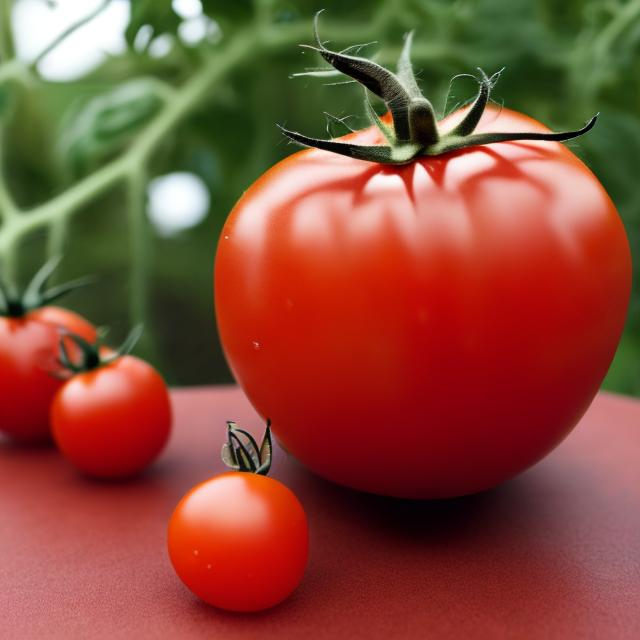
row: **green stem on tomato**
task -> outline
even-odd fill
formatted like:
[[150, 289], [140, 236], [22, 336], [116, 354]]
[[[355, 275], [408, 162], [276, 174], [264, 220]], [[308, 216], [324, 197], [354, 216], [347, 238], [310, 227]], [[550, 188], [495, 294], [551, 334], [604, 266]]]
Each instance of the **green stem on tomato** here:
[[596, 124], [597, 114], [583, 127], [573, 131], [542, 133], [538, 132], [474, 133], [489, 100], [492, 89], [498, 74], [489, 77], [480, 69], [479, 88], [475, 100], [459, 124], [451, 131], [444, 133], [439, 130], [434, 110], [430, 101], [422, 95], [417, 83], [410, 60], [411, 34], [407, 35], [395, 73], [368, 59], [330, 50], [323, 44], [318, 31], [319, 11], [314, 21], [315, 46], [304, 45], [316, 51], [336, 70], [352, 78], [383, 100], [391, 116], [393, 124], [393, 137], [386, 126], [382, 127], [378, 117], [371, 117], [372, 123], [380, 128], [389, 145], [359, 145], [348, 141], [316, 139], [281, 127], [282, 132], [291, 140], [305, 146], [312, 147], [367, 161], [388, 164], [404, 164], [420, 157], [435, 156], [474, 146], [501, 142], [525, 140], [566, 141], [584, 134]]

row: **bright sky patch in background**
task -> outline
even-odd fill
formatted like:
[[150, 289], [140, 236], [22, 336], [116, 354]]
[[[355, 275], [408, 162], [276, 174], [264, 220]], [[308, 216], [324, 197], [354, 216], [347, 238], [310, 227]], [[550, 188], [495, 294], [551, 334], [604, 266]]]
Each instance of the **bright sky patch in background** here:
[[192, 173], [186, 172], [176, 172], [154, 178], [150, 183], [148, 189], [148, 217], [160, 235], [170, 236], [200, 223], [207, 215], [210, 204], [210, 195], [206, 185], [199, 177]]
[[[38, 63], [38, 72], [47, 81], [64, 82], [78, 79], [96, 69], [108, 56], [123, 53], [127, 47], [124, 34], [130, 18], [130, 0], [112, 0], [104, 10], [69, 36]], [[102, 4], [104, 0], [58, 0], [53, 7], [44, 0], [18, 0], [14, 5], [12, 17], [17, 57], [27, 63], [32, 63], [45, 48], [70, 26], [88, 16]], [[204, 182], [195, 174], [180, 172], [156, 178], [149, 183], [147, 213], [150, 221], [160, 235], [169, 236], [196, 225], [206, 217], [210, 203], [210, 195]], [[183, 20], [179, 30], [179, 37], [186, 44], [195, 44], [205, 38], [220, 37], [217, 25], [203, 14], [200, 0], [173, 0], [172, 7]], [[170, 53], [173, 37], [162, 33], [151, 42], [143, 42], [152, 57], [161, 57]]]
[[[73, 33], [39, 63], [38, 70], [43, 78], [53, 81], [68, 81], [77, 79], [99, 66], [109, 54], [118, 54], [124, 52], [126, 45], [124, 33], [130, 17], [130, 3], [125, 0], [114, 0], [99, 15]], [[102, 0], [64, 0], [56, 2], [55, 6], [50, 6], [43, 0], [18, 0], [14, 5], [12, 17], [17, 57], [26, 62], [31, 62], [59, 35], [71, 25], [89, 14], [102, 4]]]

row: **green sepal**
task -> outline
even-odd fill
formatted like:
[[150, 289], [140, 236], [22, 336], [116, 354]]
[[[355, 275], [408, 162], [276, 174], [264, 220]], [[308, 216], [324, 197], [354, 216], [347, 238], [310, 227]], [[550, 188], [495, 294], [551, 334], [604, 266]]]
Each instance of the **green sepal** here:
[[290, 131], [279, 125], [278, 125], [283, 134], [291, 140], [304, 146], [316, 148], [336, 153], [357, 159], [370, 160], [377, 162], [389, 163], [393, 162], [392, 157], [392, 151], [391, 147], [380, 146], [376, 145], [367, 146], [354, 144], [332, 140], [325, 140], [309, 137], [294, 131]]
[[[475, 130], [483, 114], [490, 96], [492, 81], [480, 67], [479, 69], [481, 76], [478, 93], [474, 101], [462, 121], [448, 133], [449, 136], [462, 137], [469, 135]], [[491, 77], [496, 77], [500, 72]]]
[[[325, 118], [327, 122], [327, 132], [331, 138], [336, 138], [355, 131], [345, 123], [345, 118], [340, 118], [328, 112], [324, 112]], [[339, 127], [343, 129], [343, 131], [338, 131]]]
[[20, 294], [13, 290], [5, 283], [0, 280], [0, 315], [12, 317], [20, 317], [38, 308], [45, 306], [71, 292], [95, 282], [95, 277], [87, 276], [51, 287], [47, 287], [50, 279], [62, 260], [62, 255], [56, 255], [43, 264], [30, 281], [24, 291]]
[[394, 74], [375, 62], [358, 56], [352, 56], [342, 52], [335, 52], [327, 49], [320, 39], [318, 29], [318, 23], [320, 12], [314, 16], [314, 35], [317, 46], [305, 45], [305, 47], [316, 51], [335, 69], [357, 81], [383, 100], [390, 110], [394, 124], [396, 138], [401, 142], [408, 141], [410, 133], [407, 111], [407, 106], [411, 98], [404, 86]]
[[410, 58], [413, 33], [407, 34], [395, 74], [375, 62], [363, 58], [329, 50], [321, 41], [318, 32], [319, 11], [314, 18], [314, 32], [316, 46], [303, 45], [316, 51], [337, 70], [357, 81], [384, 101], [393, 121], [393, 130], [380, 119], [369, 102], [365, 100], [365, 110], [372, 123], [380, 129], [388, 145], [361, 145], [339, 140], [322, 140], [280, 127], [285, 136], [301, 145], [321, 149], [353, 158], [383, 164], [404, 164], [421, 157], [432, 157], [474, 146], [503, 142], [534, 140], [562, 142], [583, 135], [595, 125], [597, 114], [583, 127], [577, 130], [545, 133], [537, 132], [518, 132], [474, 133], [489, 102], [491, 91], [498, 79], [502, 70], [489, 77], [481, 68], [478, 93], [460, 123], [447, 133], [440, 132], [433, 107], [429, 100], [423, 96], [416, 81]]
[[423, 150], [423, 155], [436, 156], [445, 153], [470, 147], [503, 142], [520, 141], [552, 141], [563, 142], [583, 135], [592, 129], [596, 124], [599, 114], [595, 114], [581, 129], [573, 131], [543, 133], [539, 132], [489, 133], [478, 133], [460, 137], [449, 135], [443, 137], [440, 143], [432, 148]]
[[367, 115], [373, 125], [377, 126], [387, 141], [391, 146], [395, 145], [397, 141], [392, 127], [388, 126], [380, 117], [375, 110], [369, 99], [368, 94], [365, 89], [365, 98], [364, 102]]
[[[99, 352], [98, 346], [90, 343], [80, 336], [71, 332], [63, 331], [59, 343], [59, 363], [63, 369], [73, 375], [96, 369], [102, 364]], [[74, 343], [79, 350], [80, 354], [80, 358], [77, 362], [72, 359], [67, 349], [66, 338]]]
[[422, 98], [423, 95], [417, 83], [413, 69], [410, 55], [413, 39], [414, 31], [406, 33], [402, 51], [397, 64], [397, 76], [404, 88], [411, 98]]
[[23, 300], [26, 305], [35, 303], [42, 297], [44, 289], [52, 275], [59, 265], [62, 259], [62, 255], [55, 255], [42, 265], [42, 266], [35, 274], [25, 290], [23, 296]]
[[[108, 330], [102, 326], [97, 332], [97, 337], [94, 343], [89, 342], [79, 335], [66, 331], [62, 331], [62, 336], [59, 342], [59, 364], [66, 370], [72, 374], [76, 374], [93, 370], [110, 364], [122, 357], [131, 353], [139, 340], [143, 332], [143, 325], [139, 324], [132, 329], [119, 348], [116, 349], [114, 354], [104, 358], [100, 353]], [[71, 340], [78, 348], [81, 356], [79, 362], [74, 362], [69, 353], [64, 338]]]

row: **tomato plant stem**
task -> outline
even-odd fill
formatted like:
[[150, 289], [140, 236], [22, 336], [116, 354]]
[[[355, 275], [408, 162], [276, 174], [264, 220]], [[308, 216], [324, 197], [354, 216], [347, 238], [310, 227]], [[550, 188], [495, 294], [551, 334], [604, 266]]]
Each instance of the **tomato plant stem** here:
[[147, 245], [144, 241], [145, 225], [144, 209], [145, 201], [146, 172], [141, 164], [137, 169], [130, 173], [127, 186], [128, 211], [131, 234], [130, 247], [132, 268], [131, 272], [129, 297], [130, 301], [130, 313], [132, 325], [138, 322], [147, 323], [147, 307], [145, 293], [147, 289], [147, 277], [149, 261], [149, 251]]

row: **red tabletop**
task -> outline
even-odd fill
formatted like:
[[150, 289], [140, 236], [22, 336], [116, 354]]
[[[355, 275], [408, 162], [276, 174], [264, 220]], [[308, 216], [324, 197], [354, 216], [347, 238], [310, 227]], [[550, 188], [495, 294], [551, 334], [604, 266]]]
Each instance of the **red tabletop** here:
[[222, 470], [218, 452], [228, 418], [259, 432], [263, 426], [238, 389], [227, 387], [173, 392], [176, 421], [172, 442], [159, 464], [142, 478], [114, 484], [87, 480], [77, 475], [54, 451], [21, 449], [0, 442], [0, 638], [27, 640], [31, 638], [279, 638], [339, 639], [402, 638], [608, 638], [640, 638], [640, 402], [601, 393], [577, 429], [556, 451], [530, 471], [494, 491], [462, 499], [434, 502], [407, 502], [356, 493], [319, 480], [278, 449], [272, 475], [294, 489], [308, 512], [311, 539], [310, 564], [303, 584], [288, 601], [269, 611], [254, 615], [225, 613], [201, 603], [184, 588], [172, 571], [165, 549], [166, 524], [173, 508], [186, 489]]

